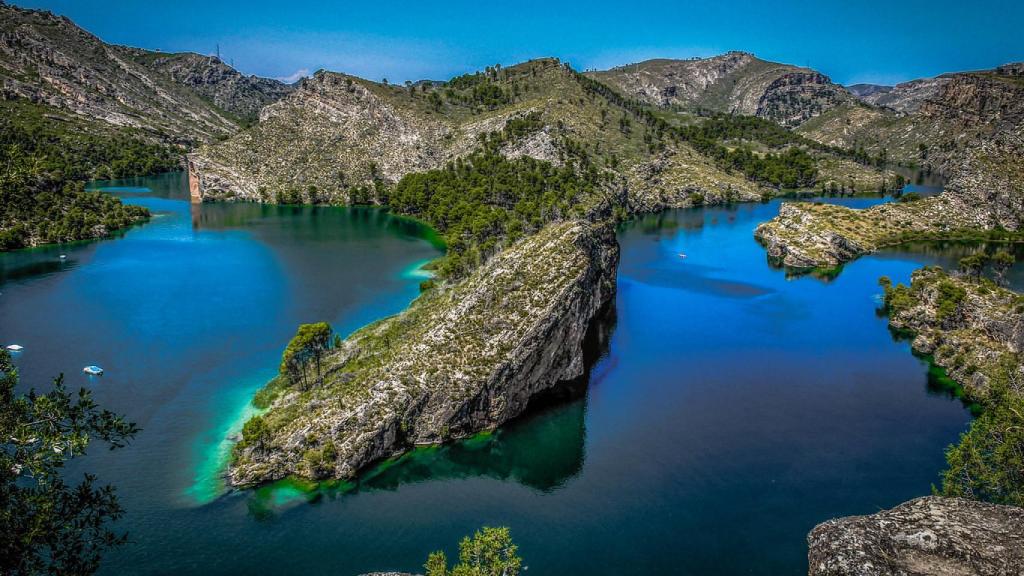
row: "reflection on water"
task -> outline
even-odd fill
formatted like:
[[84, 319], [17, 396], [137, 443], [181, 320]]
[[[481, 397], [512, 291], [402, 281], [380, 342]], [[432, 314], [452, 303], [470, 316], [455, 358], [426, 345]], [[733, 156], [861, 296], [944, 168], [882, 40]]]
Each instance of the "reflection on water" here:
[[[123, 524], [133, 541], [107, 558], [104, 574], [355, 574], [384, 569], [419, 571], [428, 552], [453, 544], [482, 525], [509, 525], [533, 574], [806, 574], [806, 532], [818, 522], [839, 515], [866, 514], [928, 492], [943, 466], [942, 450], [964, 429], [970, 414], [945, 395], [930, 394], [928, 362], [914, 357], [905, 342], [894, 342], [876, 309], [879, 275], [889, 275], [897, 283], [922, 264], [955, 264], [954, 250], [889, 253], [858, 259], [830, 282], [790, 277], [765, 265], [764, 250], [752, 239], [755, 226], [777, 214], [779, 202], [660, 213], [623, 225], [614, 330], [594, 332], [608, 352], [593, 364], [587, 387], [566, 387], [579, 395], [549, 400], [540, 409], [486, 436], [421, 450], [382, 464], [356, 483], [314, 487], [295, 481], [243, 492], [222, 493], [216, 476], [224, 458], [224, 437], [242, 418], [252, 392], [276, 371], [276, 359], [300, 322], [328, 320], [342, 333], [402, 309], [417, 293], [419, 279], [412, 271], [439, 252], [417, 223], [393, 218], [380, 210], [207, 204], [192, 209], [182, 175], [118, 183], [152, 192], [117, 192], [128, 201], [149, 207], [157, 215], [119, 239], [64, 247], [70, 261], [61, 269], [47, 250], [0, 255], [0, 339], [27, 347], [17, 360], [25, 381], [38, 383], [64, 370], [75, 383], [90, 385], [103, 405], [127, 414], [144, 428], [129, 449], [91, 454], [84, 462], [102, 481], [116, 482], [128, 513]], [[94, 381], [79, 380], [81, 365], [100, 364], [108, 374]], [[836, 199], [836, 203], [862, 208], [879, 199]]]

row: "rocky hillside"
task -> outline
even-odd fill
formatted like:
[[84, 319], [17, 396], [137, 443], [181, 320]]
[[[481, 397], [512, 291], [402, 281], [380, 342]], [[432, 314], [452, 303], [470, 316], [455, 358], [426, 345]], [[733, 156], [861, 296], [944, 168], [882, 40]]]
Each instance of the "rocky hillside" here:
[[265, 106], [279, 100], [291, 92], [295, 87], [277, 80], [242, 74], [215, 57], [191, 53], [176, 53], [172, 54], [136, 49], [128, 49], [134, 60], [160, 75], [175, 81], [240, 121], [246, 126], [258, 120], [260, 110]]
[[187, 143], [212, 140], [238, 131], [241, 119], [251, 117], [258, 102], [268, 102], [288, 90], [270, 81], [247, 79], [219, 62], [206, 60], [195, 55], [165, 55], [108, 44], [77, 26], [67, 18], [44, 11], [23, 9], [0, 3], [0, 79], [4, 99], [24, 98], [116, 126], [142, 129], [159, 139]]
[[892, 86], [884, 86], [864, 84], [849, 86], [848, 89], [863, 102], [875, 106], [887, 108], [902, 113], [910, 113], [918, 111], [924, 101], [937, 97], [943, 86], [951, 79], [945, 75], [934, 78], [920, 79], [902, 83]]
[[532, 397], [584, 374], [583, 347], [589, 328], [613, 297], [618, 250], [611, 227], [572, 221], [553, 224], [497, 255], [460, 283], [427, 291], [407, 311], [357, 331], [321, 361], [323, 378], [311, 377], [309, 386], [282, 376], [270, 383], [262, 395], [270, 410], [246, 424], [228, 476], [233, 485], [250, 485], [293, 475], [315, 478], [350, 478], [368, 464], [418, 444], [437, 443], [491, 429], [522, 413]]
[[867, 102], [848, 103], [838, 106], [800, 126], [798, 132], [822, 143], [848, 148], [861, 148], [877, 153], [884, 150], [890, 159], [929, 167], [938, 172], [952, 175], [961, 156], [978, 144], [997, 140], [1000, 134], [1014, 131], [1024, 119], [1024, 78], [1020, 73], [1024, 64], [1006, 64], [993, 70], [948, 74], [933, 79], [919, 80], [900, 85], [886, 93], [879, 92], [862, 98]]
[[682, 60], [656, 59], [591, 73], [592, 77], [610, 85], [625, 94], [656, 106], [675, 106], [692, 110], [701, 110], [759, 116], [787, 126], [795, 126], [837, 106], [855, 100], [846, 89], [832, 82], [827, 76], [810, 69], [765, 61], [745, 52], [731, 52], [711, 58]]
[[594, 89], [586, 80], [554, 59], [544, 59], [460, 77], [442, 85], [432, 83], [409, 87], [386, 85], [338, 73], [321, 71], [300, 83], [296, 92], [263, 110], [259, 124], [226, 142], [205, 147], [189, 157], [195, 192], [203, 199], [239, 199], [274, 201], [277, 191], [295, 191], [306, 201], [349, 202], [356, 188], [395, 183], [407, 174], [440, 167], [479, 148], [483, 137], [506, 130], [509, 135], [502, 151], [509, 158], [525, 156], [558, 164], [570, 159], [582, 159], [599, 169], [611, 171], [626, 181], [634, 201], [647, 205], [683, 203], [697, 190], [710, 199], [731, 193], [738, 199], [758, 199], [764, 190], [738, 173], [729, 173], [687, 145], [644, 123], [642, 117]]
[[809, 534], [809, 575], [814, 576], [950, 576], [956, 575], [1005, 576], [1024, 573], [1024, 509], [976, 502], [957, 498], [924, 497], [872, 515], [842, 518], [820, 524]]
[[[774, 132], [736, 117], [698, 119], [638, 103], [550, 58], [453, 78], [450, 82], [393, 86], [321, 70], [282, 101], [264, 108], [258, 125], [222, 143], [206, 146], [190, 156], [190, 168], [196, 200], [244, 199], [262, 201], [353, 202], [371, 188], [373, 201], [383, 201], [382, 190], [408, 174], [438, 168], [481, 148], [482, 140], [502, 133], [504, 154], [510, 158], [525, 156], [558, 164], [573, 162], [611, 175], [626, 194], [630, 209], [647, 210], [692, 204], [696, 197], [707, 203], [761, 198], [780, 186], [797, 164], [806, 160], [816, 172], [811, 178], [795, 178], [790, 186], [814, 187], [828, 183], [875, 192], [895, 176], [861, 164], [764, 121]], [[787, 155], [795, 147], [812, 157]]]

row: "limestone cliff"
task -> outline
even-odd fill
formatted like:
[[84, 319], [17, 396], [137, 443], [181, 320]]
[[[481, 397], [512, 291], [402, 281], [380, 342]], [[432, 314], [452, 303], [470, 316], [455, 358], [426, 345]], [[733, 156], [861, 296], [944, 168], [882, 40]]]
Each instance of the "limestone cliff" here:
[[1024, 574], [1024, 509], [953, 498], [923, 497], [872, 515], [842, 518], [828, 521], [815, 527], [808, 537], [809, 550], [808, 559], [810, 576], [952, 576], [956, 575], [1005, 576]]
[[256, 438], [243, 438], [229, 472], [231, 485], [250, 485], [293, 475], [315, 478], [350, 478], [368, 464], [418, 444], [437, 443], [489, 430], [523, 413], [532, 397], [584, 375], [583, 343], [592, 324], [614, 296], [618, 249], [610, 226], [573, 221], [556, 223], [504, 250], [458, 284], [426, 291], [407, 311], [357, 331], [323, 361], [323, 381], [306, 389], [278, 377], [264, 393], [274, 399], [263, 419], [267, 432]]

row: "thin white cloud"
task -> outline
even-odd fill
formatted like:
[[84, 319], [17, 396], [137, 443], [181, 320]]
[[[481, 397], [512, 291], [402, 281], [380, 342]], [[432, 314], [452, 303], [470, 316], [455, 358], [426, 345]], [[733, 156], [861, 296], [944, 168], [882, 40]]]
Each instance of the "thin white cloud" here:
[[310, 75], [310, 70], [307, 68], [300, 68], [291, 74], [286, 76], [278, 77], [276, 79], [282, 82], [289, 84], [295, 83], [297, 81]]

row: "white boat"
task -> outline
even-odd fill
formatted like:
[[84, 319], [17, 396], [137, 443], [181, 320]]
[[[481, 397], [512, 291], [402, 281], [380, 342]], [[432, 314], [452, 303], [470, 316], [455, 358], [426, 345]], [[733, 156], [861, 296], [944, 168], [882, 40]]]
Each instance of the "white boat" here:
[[685, 253], [681, 252], [677, 255], [681, 258], [687, 258], [687, 255]]
[[67, 257], [66, 255], [62, 254], [58, 257], [62, 260], [66, 259]]
[[105, 371], [99, 367], [94, 365], [90, 365], [83, 368], [83, 372], [92, 375], [102, 375]]
[[6, 349], [10, 351], [17, 352], [23, 350], [23, 348], [21, 345], [14, 344], [6, 346]]

